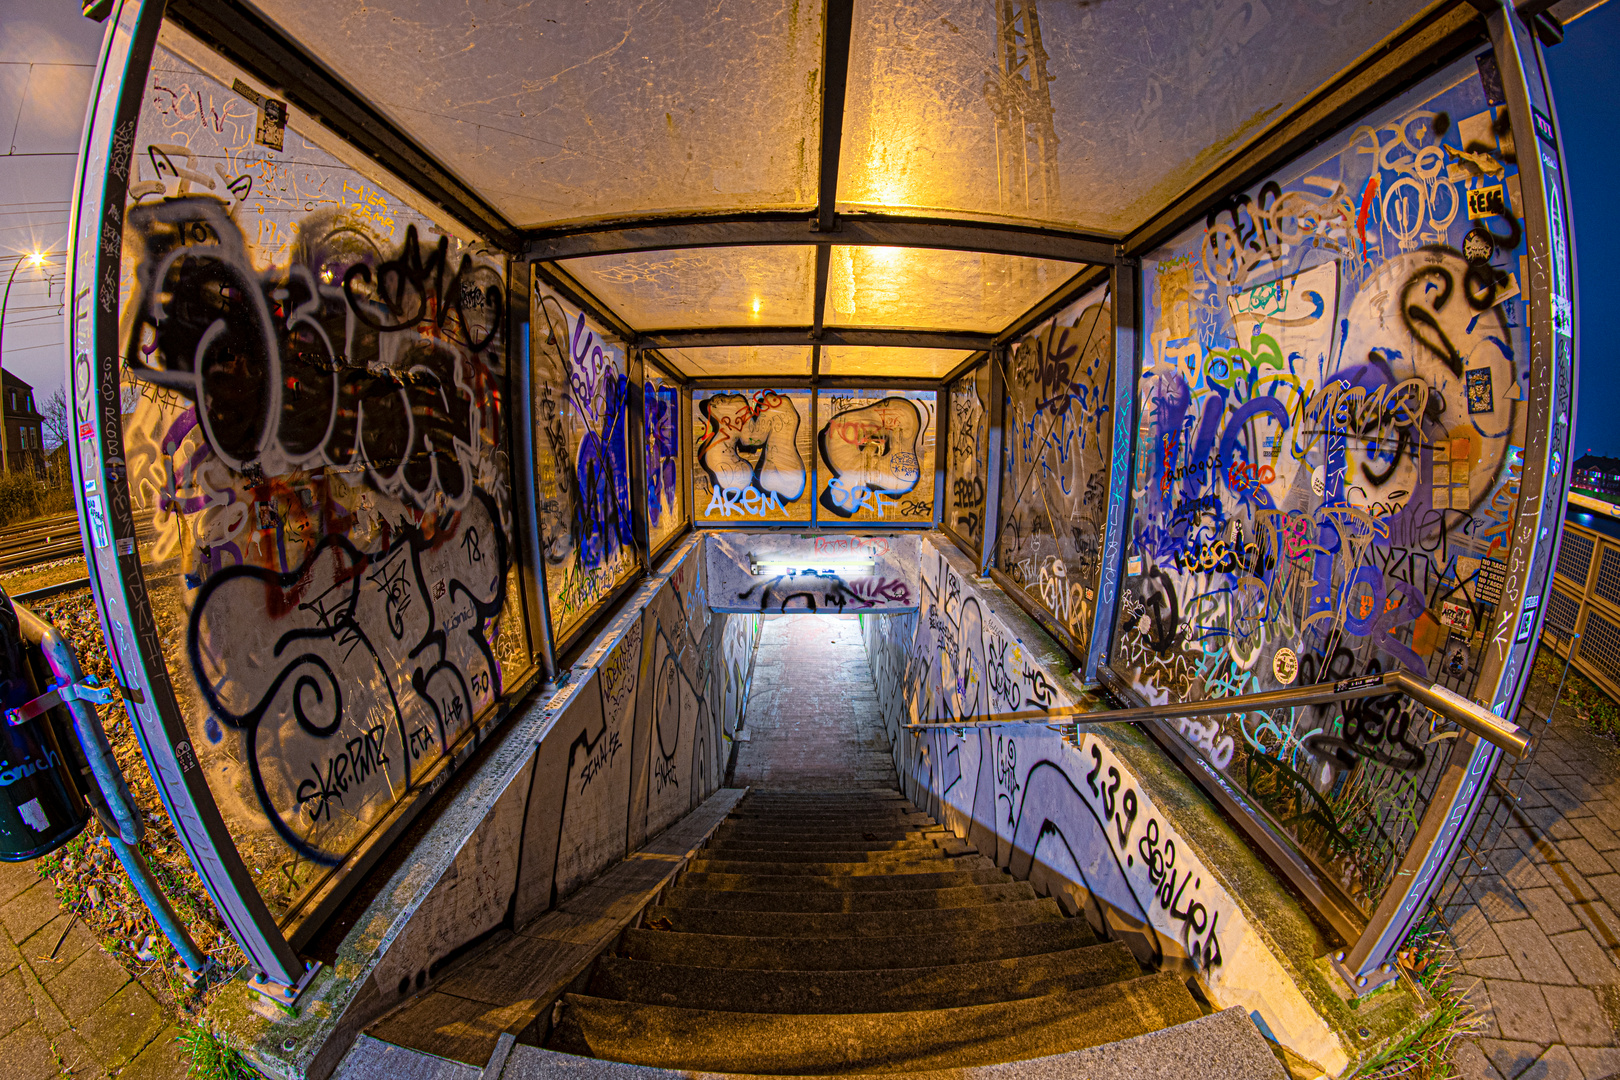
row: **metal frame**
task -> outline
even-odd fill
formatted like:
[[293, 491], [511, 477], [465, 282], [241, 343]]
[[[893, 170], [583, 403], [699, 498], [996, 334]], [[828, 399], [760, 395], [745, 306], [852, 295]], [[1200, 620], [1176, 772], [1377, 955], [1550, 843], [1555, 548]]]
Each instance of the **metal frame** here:
[[[765, 384], [810, 389], [813, 432], [821, 388], [933, 388], [943, 402], [951, 382], [989, 358], [985, 535], [976, 557], [983, 572], [994, 563], [1005, 451], [1003, 367], [996, 354], [1111, 275], [1116, 341], [1116, 416], [1104, 572], [1086, 668], [1102, 677], [1115, 618], [1135, 435], [1136, 375], [1141, 344], [1136, 257], [1173, 236], [1233, 191], [1242, 190], [1480, 43], [1487, 0], [1451, 0], [1415, 17], [1123, 238], [1035, 226], [893, 214], [837, 213], [836, 189], [854, 0], [825, 0], [819, 202], [814, 212], [692, 216], [533, 230], [518, 229], [371, 105], [241, 0], [170, 0], [167, 15], [346, 140], [467, 227], [532, 264], [529, 271], [634, 349], [651, 351], [681, 389], [682, 494], [687, 528], [819, 528], [819, 521], [734, 526], [696, 522], [691, 461], [693, 390]], [[124, 480], [116, 383], [118, 251], [100, 247], [101, 226], [118, 227], [140, 92], [166, 4], [161, 0], [119, 0], [99, 69], [75, 191], [72, 307], [69, 314], [81, 527], [103, 624], [132, 716], [182, 840], [233, 933], [255, 964], [283, 988], [306, 976], [246, 873], [195, 763], [154, 633]], [[1539, 139], [1535, 120], [1555, 116], [1532, 31], [1498, 0], [1487, 14], [1518, 145], [1534, 286], [1530, 288], [1535, 397], [1521, 487], [1524, 508], [1514, 532], [1511, 558], [1528, 569], [1523, 590], [1511, 578], [1502, 598], [1516, 619], [1480, 678], [1494, 678], [1498, 712], [1517, 701], [1557, 549], [1558, 529], [1544, 524], [1567, 490], [1569, 418], [1576, 380], [1567, 181], [1556, 127]], [[634, 330], [569, 275], [561, 261], [585, 256], [678, 248], [766, 244], [817, 245], [814, 322], [808, 327]], [[827, 277], [833, 244], [935, 248], [1064, 260], [1076, 263], [1076, 275], [996, 334], [824, 326]], [[1487, 743], [1457, 743], [1447, 797], [1421, 864], [1402, 868], [1413, 884], [1377, 938], [1348, 957], [1358, 971], [1388, 952], [1388, 935], [1405, 932], [1475, 811], [1498, 751]], [[656, 349], [751, 344], [811, 344], [813, 364], [808, 379], [742, 376], [694, 380]], [[942, 379], [823, 378], [818, 355], [825, 344], [968, 349], [972, 354]], [[535, 527], [522, 550], [532, 562], [525, 594], [532, 646], [555, 671], [557, 647], [579, 642], [644, 574], [622, 583], [563, 643], [553, 640]], [[949, 437], [936, 407], [936, 520], [944, 511], [938, 487]], [[533, 434], [523, 414], [525, 461], [513, 469], [532, 481]], [[515, 373], [521, 414], [529, 409], [529, 364]], [[642, 523], [643, 570], [683, 534], [648, 552]], [[531, 481], [520, 514], [537, 524]]]
[[[650, 522], [647, 549], [649, 573], [653, 573], [661, 560], [694, 526], [689, 512], [688, 481], [689, 466], [683, 462], [680, 467], [681, 490], [677, 495], [677, 504], [686, 512], [681, 526], [655, 547], [650, 542]], [[670, 370], [672, 366], [656, 351], [640, 350], [642, 366], [640, 417], [639, 421], [645, 439], [645, 410], [644, 389], [647, 367], [654, 369], [660, 378], [676, 386], [679, 392], [677, 396], [678, 408], [684, 409], [690, 381], [676, 377]], [[684, 448], [688, 443], [685, 427], [678, 423], [677, 432], [678, 454], [684, 455]], [[645, 486], [643, 482], [641, 499], [645, 500]]]
[[1002, 482], [1005, 466], [1005, 419], [1007, 394], [1005, 380], [1006, 365], [1010, 357], [1011, 345], [1001, 344], [989, 352], [990, 372], [990, 397], [987, 420], [986, 491], [985, 519], [981, 549], [978, 555], [980, 576], [987, 576], [996, 559], [999, 536], [998, 524]]
[[[812, 502], [810, 527], [817, 530], [828, 529], [838, 531], [850, 529], [929, 530], [937, 527], [940, 513], [939, 486], [942, 476], [942, 424], [940, 414], [941, 384], [934, 380], [882, 378], [840, 377], [812, 382], [812, 456], [811, 489], [817, 496]], [[823, 519], [819, 505], [819, 479], [820, 457], [818, 441], [821, 395], [822, 390], [917, 391], [935, 393], [934, 427], [935, 447], [935, 495], [933, 516], [927, 521], [831, 521]], [[761, 531], [786, 527], [789, 523], [771, 522], [752, 526]]]
[[[945, 423], [944, 413], [948, 411], [953, 384], [965, 378], [976, 378], [979, 365], [991, 364], [990, 353], [977, 353], [940, 382], [937, 400], [941, 403], [940, 436], [936, 438], [936, 452], [941, 463], [941, 490], [937, 500], [939, 512], [937, 516], [938, 526], [976, 566], [981, 562], [982, 550], [976, 550], [970, 539], [959, 532], [943, 512], [948, 495], [949, 475], [948, 465], [951, 457], [951, 439], [952, 425]], [[989, 425], [989, 401], [985, 405], [985, 425], [986, 460], [988, 459]], [[986, 495], [988, 500], [988, 478], [986, 478]]]
[[533, 427], [530, 422], [532, 314], [531, 309], [532, 285], [526, 262], [508, 258], [507, 263], [508, 360], [506, 421], [508, 445], [519, 451], [515, 460], [509, 461], [510, 474], [519, 488], [514, 504], [515, 547], [522, 550], [523, 558], [516, 560], [520, 578], [531, 659], [539, 665], [543, 678], [555, 673], [555, 661], [550, 647], [538, 510], [535, 498], [534, 451]]
[[77, 435], [71, 457], [79, 507], [81, 535], [103, 632], [126, 705], [161, 797], [195, 869], [231, 933], [260, 974], [259, 983], [281, 1000], [292, 1001], [310, 973], [277, 925], [229, 835], [191, 743], [171, 683], [146, 590], [124, 464], [119, 385], [119, 296], [122, 224], [140, 106], [165, 7], [163, 0], [120, 0], [111, 17], [94, 78], [91, 105], [75, 179], [66, 327], [72, 353], [70, 406]]
[[[1576, 366], [1567, 183], [1540, 48], [1525, 21], [1502, 0], [1487, 15], [1491, 46], [1504, 91], [1517, 155], [1531, 283], [1528, 287], [1532, 396], [1529, 401], [1519, 506], [1510, 545], [1509, 566], [1524, 566], [1522, 591], [1519, 576], [1509, 575], [1498, 606], [1498, 627], [1481, 666], [1477, 686], [1489, 690], [1496, 714], [1512, 715], [1522, 696], [1553, 573], [1572, 464], [1568, 451]], [[1484, 740], [1456, 740], [1449, 753], [1445, 775], [1397, 876], [1409, 882], [1404, 894], [1386, 895], [1365, 934], [1339, 963], [1361, 984], [1383, 971], [1439, 886], [1484, 799], [1502, 753]]]

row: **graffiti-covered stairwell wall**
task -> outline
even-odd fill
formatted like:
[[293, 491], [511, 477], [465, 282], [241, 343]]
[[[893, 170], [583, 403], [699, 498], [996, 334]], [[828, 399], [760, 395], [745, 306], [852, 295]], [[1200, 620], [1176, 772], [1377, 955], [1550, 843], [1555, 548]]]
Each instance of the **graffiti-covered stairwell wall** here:
[[[165, 27], [142, 93], [122, 220], [106, 225], [105, 243], [122, 245], [119, 382], [102, 390], [119, 398], [130, 503], [154, 536], [137, 550], [157, 637], [187, 733], [180, 761], [194, 753], [236, 848], [271, 912], [294, 923], [406, 799], [448, 762], [531, 667], [529, 636], [519, 611], [506, 428], [508, 361], [505, 260], [453, 234], [328, 149], [333, 141], [226, 74], [216, 56], [179, 31]], [[89, 486], [84, 504], [96, 541], [103, 537], [102, 497]], [[119, 622], [120, 652], [135, 647]]]
[[1348, 1060], [1340, 1041], [1346, 1014], [1314, 962], [1327, 946], [1309, 919], [1193, 786], [1140, 731], [1131, 726], [1083, 728], [1074, 740], [1039, 722], [977, 727], [935, 727], [914, 735], [903, 725], [1040, 714], [1066, 706], [1107, 708], [1082, 685], [1072, 659], [999, 589], [983, 580], [941, 533], [922, 539], [919, 608], [915, 613], [863, 615], [863, 632], [896, 769], [907, 797], [1015, 875], [1058, 899], [1070, 914], [1084, 914], [1100, 932], [1125, 940], [1143, 963], [1197, 975], [1218, 1008], [1238, 1005], [1258, 1015], [1283, 1043], [1336, 1074]]
[[[1404, 669], [1490, 702], [1501, 670], [1487, 663], [1506, 579], [1526, 571], [1508, 560], [1521, 493], [1530, 369], [1526, 316], [1527, 265], [1515, 150], [1492, 59], [1486, 54], [1455, 65], [1266, 181], [1234, 195], [1142, 264], [1144, 341], [1125, 577], [1110, 665], [1140, 696], [1157, 703], [1236, 695]], [[1452, 745], [1410, 702], [1383, 699], [1179, 724], [1182, 738], [1259, 806], [1370, 915], [1391, 883], [1406, 841]]]
[[1114, 335], [1106, 290], [1097, 288], [1021, 341], [1012, 352], [1005, 376], [1004, 461], [994, 560], [1013, 587], [1022, 589], [1060, 637], [1079, 657], [1087, 654], [1096, 613], [1108, 500], [1108, 472], [1114, 423]]

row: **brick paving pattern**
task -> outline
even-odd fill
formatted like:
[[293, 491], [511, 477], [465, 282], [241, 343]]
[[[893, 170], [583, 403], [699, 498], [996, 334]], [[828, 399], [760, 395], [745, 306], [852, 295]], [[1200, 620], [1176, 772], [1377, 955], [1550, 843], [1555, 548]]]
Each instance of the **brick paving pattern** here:
[[1460, 1046], [1456, 1062], [1466, 1080], [1598, 1080], [1620, 1074], [1620, 887], [1620, 748], [1575, 719], [1556, 718], [1546, 729], [1521, 788], [1517, 806], [1499, 805], [1493, 818], [1480, 817], [1469, 840], [1481, 861], [1466, 861], [1462, 888], [1449, 897], [1445, 913], [1467, 977], [1462, 982], [1488, 1025], [1481, 1038]]
[[[122, 1080], [152, 1080], [184, 1077], [185, 1067], [171, 1019], [155, 997], [98, 945], [90, 931], [59, 908], [53, 886], [39, 878], [31, 863], [0, 863], [0, 1077], [19, 1080], [64, 1076], [88, 1078], [118, 1076]], [[54, 960], [49, 955], [60, 939]]]

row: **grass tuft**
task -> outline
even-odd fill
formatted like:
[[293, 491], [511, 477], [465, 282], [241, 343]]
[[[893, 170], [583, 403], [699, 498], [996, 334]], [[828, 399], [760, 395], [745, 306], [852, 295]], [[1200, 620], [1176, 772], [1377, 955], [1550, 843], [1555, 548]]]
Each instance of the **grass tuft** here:
[[196, 1080], [259, 1080], [260, 1075], [247, 1061], [240, 1051], [231, 1045], [220, 1035], [202, 1023], [196, 1023], [182, 1030], [176, 1038], [189, 1057], [187, 1076]]
[[1482, 1034], [1485, 1024], [1457, 983], [1462, 976], [1455, 953], [1437, 916], [1433, 915], [1413, 930], [1397, 958], [1402, 969], [1426, 990], [1435, 1003], [1433, 1009], [1397, 1040], [1368, 1058], [1353, 1075], [1360, 1080], [1453, 1080], [1460, 1074], [1452, 1058], [1452, 1050], [1460, 1039]]

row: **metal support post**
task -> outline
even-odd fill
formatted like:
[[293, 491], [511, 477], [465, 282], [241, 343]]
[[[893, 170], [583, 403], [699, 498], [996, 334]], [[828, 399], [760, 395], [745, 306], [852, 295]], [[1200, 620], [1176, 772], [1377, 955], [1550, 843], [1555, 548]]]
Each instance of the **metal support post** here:
[[1126, 545], [1131, 523], [1133, 460], [1136, 438], [1137, 385], [1141, 368], [1140, 345], [1140, 261], [1126, 259], [1110, 267], [1109, 293], [1111, 298], [1114, 335], [1114, 414], [1105, 531], [1096, 606], [1085, 670], [1086, 682], [1095, 682], [1099, 666], [1106, 662], [1113, 640]]

